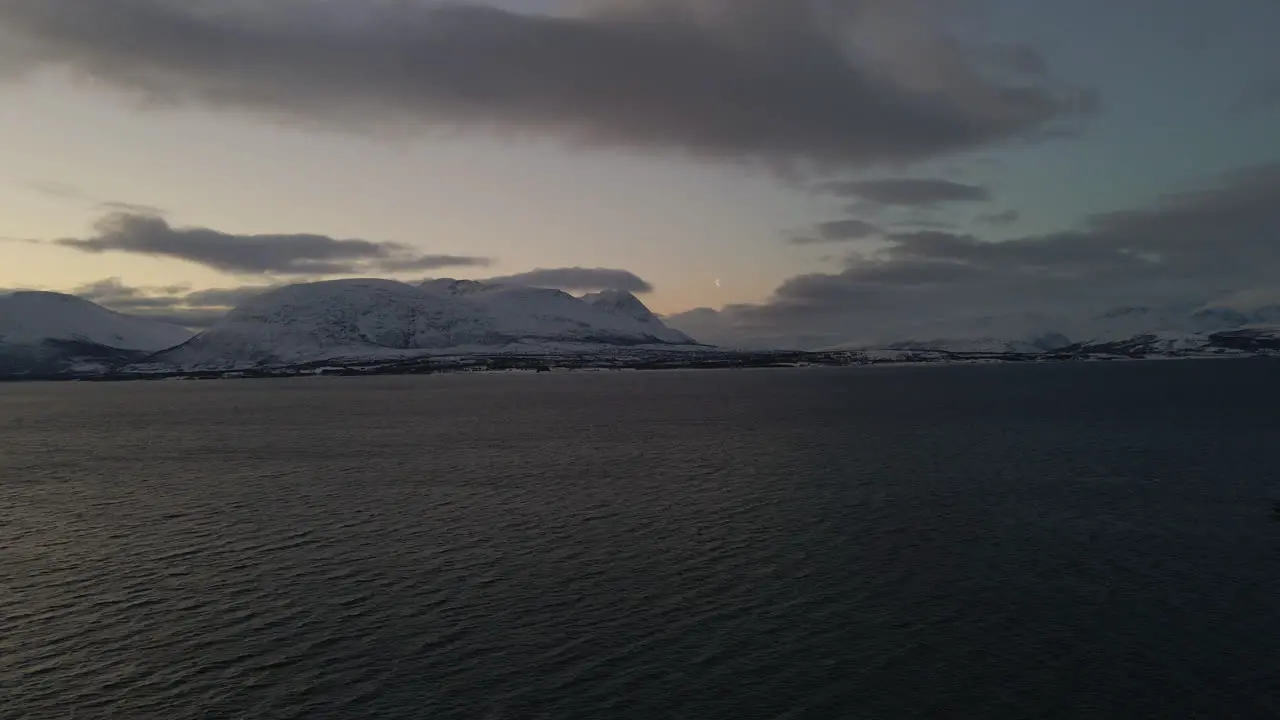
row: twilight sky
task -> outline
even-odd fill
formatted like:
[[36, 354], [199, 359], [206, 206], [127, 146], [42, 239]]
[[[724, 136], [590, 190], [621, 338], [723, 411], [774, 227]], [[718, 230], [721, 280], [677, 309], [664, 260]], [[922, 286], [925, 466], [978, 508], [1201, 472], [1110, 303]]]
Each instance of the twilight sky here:
[[206, 320], [257, 286], [342, 276], [509, 278], [574, 290], [628, 287], [664, 314], [706, 307], [688, 318], [718, 332], [829, 339], [952, 315], [1270, 296], [1280, 276], [1280, 6], [1273, 0], [520, 0], [435, 3], [418, 0], [0, 0], [0, 287], [74, 291], [120, 310]]

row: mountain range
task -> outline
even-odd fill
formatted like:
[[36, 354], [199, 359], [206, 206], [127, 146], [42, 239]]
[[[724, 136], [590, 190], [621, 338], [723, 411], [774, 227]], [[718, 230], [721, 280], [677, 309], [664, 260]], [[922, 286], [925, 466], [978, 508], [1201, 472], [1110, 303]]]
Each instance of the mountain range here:
[[1088, 352], [1121, 347], [1144, 348], [1150, 352], [1192, 351], [1213, 345], [1213, 335], [1230, 332], [1246, 332], [1260, 337], [1280, 333], [1280, 305], [1264, 305], [1246, 309], [1215, 306], [1174, 305], [1165, 307], [1127, 306], [1076, 315], [1053, 315], [1042, 313], [1017, 313], [918, 326], [876, 339], [845, 343], [823, 349], [902, 349], [972, 353], [1013, 353]]
[[195, 369], [229, 369], [268, 365], [285, 365], [335, 359], [393, 358], [435, 352], [586, 350], [613, 347], [695, 347], [697, 341], [664, 325], [641, 301], [625, 291], [605, 291], [576, 298], [559, 290], [471, 281], [433, 280], [417, 285], [382, 279], [352, 279], [289, 285], [260, 294], [233, 310], [207, 330], [196, 334], [186, 329], [111, 311], [77, 297], [46, 292], [19, 292], [0, 298], [0, 373], [9, 375], [74, 372], [141, 364], [158, 368]]
[[[0, 296], [0, 376], [85, 375], [123, 368], [139, 371], [212, 371], [325, 363], [400, 361], [422, 356], [462, 356], [501, 353], [532, 355], [717, 351], [667, 324], [630, 292], [611, 290], [575, 297], [559, 290], [500, 283], [448, 279], [432, 280], [417, 285], [382, 279], [350, 279], [298, 284], [270, 290], [247, 301], [203, 332], [112, 311], [81, 298], [50, 292], [19, 292]], [[1025, 313], [979, 318], [964, 323], [922, 324], [881, 339], [817, 347], [821, 351], [872, 351], [964, 355], [1045, 356], [1273, 353], [1280, 350], [1280, 306], [1267, 305], [1245, 310], [1227, 307], [1120, 307], [1081, 317]]]
[[149, 361], [160, 365], [202, 369], [292, 364], [332, 359], [392, 358], [427, 352], [509, 349], [541, 350], [581, 346], [592, 347], [697, 344], [692, 338], [667, 327], [630, 293], [615, 291], [577, 298], [559, 290], [446, 279], [412, 285], [391, 280], [357, 279], [328, 281], [288, 286], [264, 293], [234, 309], [212, 327], [180, 345], [154, 355]]

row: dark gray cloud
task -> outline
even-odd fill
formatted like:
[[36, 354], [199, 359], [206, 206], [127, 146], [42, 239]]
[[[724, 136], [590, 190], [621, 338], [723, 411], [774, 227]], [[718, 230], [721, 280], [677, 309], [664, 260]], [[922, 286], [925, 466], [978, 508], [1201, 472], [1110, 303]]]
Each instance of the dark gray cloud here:
[[908, 218], [893, 224], [893, 227], [898, 231], [909, 229], [950, 230], [955, 230], [957, 227], [956, 223], [942, 220], [927, 218]]
[[1195, 305], [1259, 288], [1275, 288], [1280, 270], [1280, 162], [1229, 173], [1203, 189], [1169, 195], [1148, 207], [1095, 215], [1073, 230], [996, 242], [956, 232], [921, 230], [888, 234], [885, 247], [853, 255], [842, 272], [809, 274], [783, 282], [768, 303], [729, 308], [719, 317], [724, 326], [744, 337], [769, 338], [792, 345], [799, 336], [833, 342], [908, 333], [923, 323], [967, 322], [1026, 313], [1073, 315], [1125, 305]]
[[73, 289], [71, 293], [119, 312], [146, 317], [187, 327], [196, 330], [206, 329], [233, 308], [247, 300], [280, 285], [248, 285], [236, 287], [198, 290], [194, 291], [187, 285], [155, 286], [128, 286], [119, 278], [113, 277], [86, 284]]
[[791, 245], [809, 245], [841, 243], [874, 237], [882, 232], [880, 227], [872, 223], [856, 219], [841, 220], [825, 222], [814, 226], [812, 234], [801, 234], [790, 236], [787, 240]]
[[1007, 211], [985, 214], [978, 217], [978, 221], [985, 224], [998, 227], [1012, 224], [1018, 221], [1021, 217], [1021, 213], [1016, 210], [1007, 210]]
[[491, 260], [482, 257], [443, 255], [422, 255], [406, 245], [357, 239], [340, 239], [312, 234], [262, 235], [234, 235], [206, 228], [174, 228], [164, 218], [147, 214], [112, 213], [95, 224], [96, 235], [88, 238], [67, 238], [54, 241], [59, 245], [91, 253], [120, 252], [186, 260], [228, 273], [320, 276], [374, 272], [405, 272], [446, 267], [487, 266]]
[[485, 282], [503, 283], [541, 287], [557, 288], [568, 291], [588, 291], [612, 289], [629, 291], [635, 293], [648, 293], [654, 289], [651, 284], [630, 271], [618, 269], [571, 267], [572, 268], [538, 269], [523, 273], [492, 278]]
[[992, 199], [990, 189], [983, 187], [940, 178], [897, 178], [859, 181], [840, 181], [823, 184], [823, 190], [834, 194], [885, 205], [925, 208], [953, 202], [984, 202]]
[[70, 293], [124, 312], [134, 309], [141, 309], [157, 307], [168, 307], [172, 305], [171, 298], [189, 291], [189, 286], [179, 285], [160, 287], [136, 287], [125, 285], [118, 276], [84, 284], [77, 287]]
[[218, 288], [199, 290], [186, 293], [182, 297], [183, 302], [188, 306], [199, 307], [224, 308], [233, 308], [267, 291], [281, 286], [276, 285], [249, 285], [227, 288]]
[[829, 168], [917, 160], [1011, 140], [1056, 136], [1077, 125], [1094, 103], [1091, 94], [1054, 78], [1040, 55], [1030, 47], [963, 43], [948, 26], [969, 3], [947, 0], [596, 0], [575, 14], [539, 15], [470, 3], [387, 0], [201, 4], [168, 0], [0, 0], [0, 77], [52, 65], [133, 95], [148, 103], [242, 109], [291, 124], [401, 134], [448, 128], [553, 136], [581, 145], [673, 150], [704, 158], [746, 159]]

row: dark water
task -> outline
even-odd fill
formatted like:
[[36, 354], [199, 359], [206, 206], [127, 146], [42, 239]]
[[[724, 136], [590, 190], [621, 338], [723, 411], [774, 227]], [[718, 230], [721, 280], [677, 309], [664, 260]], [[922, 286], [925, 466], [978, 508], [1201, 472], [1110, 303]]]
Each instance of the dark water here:
[[973, 717], [1260, 718], [1280, 715], [1280, 522], [1271, 521], [1269, 498], [1280, 495], [1280, 364], [1263, 360], [1100, 365], [488, 376], [201, 383], [0, 386], [0, 715], [4, 718], [904, 718]]

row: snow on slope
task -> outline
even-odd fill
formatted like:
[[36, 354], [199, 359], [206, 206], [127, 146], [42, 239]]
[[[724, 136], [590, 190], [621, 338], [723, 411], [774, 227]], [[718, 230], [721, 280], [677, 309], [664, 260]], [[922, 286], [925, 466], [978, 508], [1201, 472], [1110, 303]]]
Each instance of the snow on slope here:
[[155, 356], [152, 361], [169, 364], [218, 367], [306, 361], [357, 354], [376, 354], [390, 350], [431, 349], [498, 340], [480, 309], [463, 302], [450, 302], [400, 282], [376, 279], [326, 281], [288, 286], [259, 295], [227, 314], [221, 321], [183, 345]]
[[647, 330], [650, 334], [664, 342], [684, 344], [694, 344], [695, 342], [689, 335], [667, 326], [637, 298], [629, 292], [621, 290], [608, 290], [600, 292], [584, 295], [580, 300], [609, 314], [632, 319]]
[[0, 296], [0, 375], [57, 373], [71, 371], [101, 371], [135, 360], [142, 355], [176, 345], [191, 337], [192, 333], [187, 329], [143, 318], [119, 314], [78, 297], [56, 293], [25, 291]]
[[233, 311], [207, 331], [179, 347], [154, 356], [151, 361], [164, 365], [203, 368], [241, 367], [258, 364], [286, 364], [338, 358], [383, 357], [454, 348], [491, 348], [552, 343], [590, 343], [612, 345], [640, 345], [690, 341], [684, 335], [669, 332], [661, 323], [647, 323], [628, 316], [612, 314], [559, 291], [467, 281], [437, 280], [415, 286], [391, 280], [362, 279], [328, 281], [289, 286], [259, 295]]
[[443, 297], [464, 299], [488, 309], [498, 332], [509, 337], [532, 341], [597, 342], [612, 344], [694, 344], [691, 338], [662, 324], [641, 302], [629, 293], [614, 290], [578, 298], [555, 289], [443, 279], [427, 281], [420, 286], [424, 291]]
[[184, 328], [144, 318], [120, 314], [75, 296], [49, 292], [23, 291], [0, 296], [0, 345], [36, 345], [48, 340], [71, 341], [129, 350], [156, 351], [171, 347], [189, 339], [193, 333]]
[[870, 340], [842, 343], [836, 349], [902, 348], [956, 352], [1009, 353], [1038, 353], [1069, 347], [1088, 347], [1112, 344], [1146, 348], [1154, 352], [1188, 351], [1207, 344], [1213, 333], [1274, 324], [1280, 313], [1274, 305], [1243, 312], [1227, 308], [1175, 305], [1166, 307], [1122, 306], [1099, 312], [1070, 315], [1023, 313], [921, 324]]

